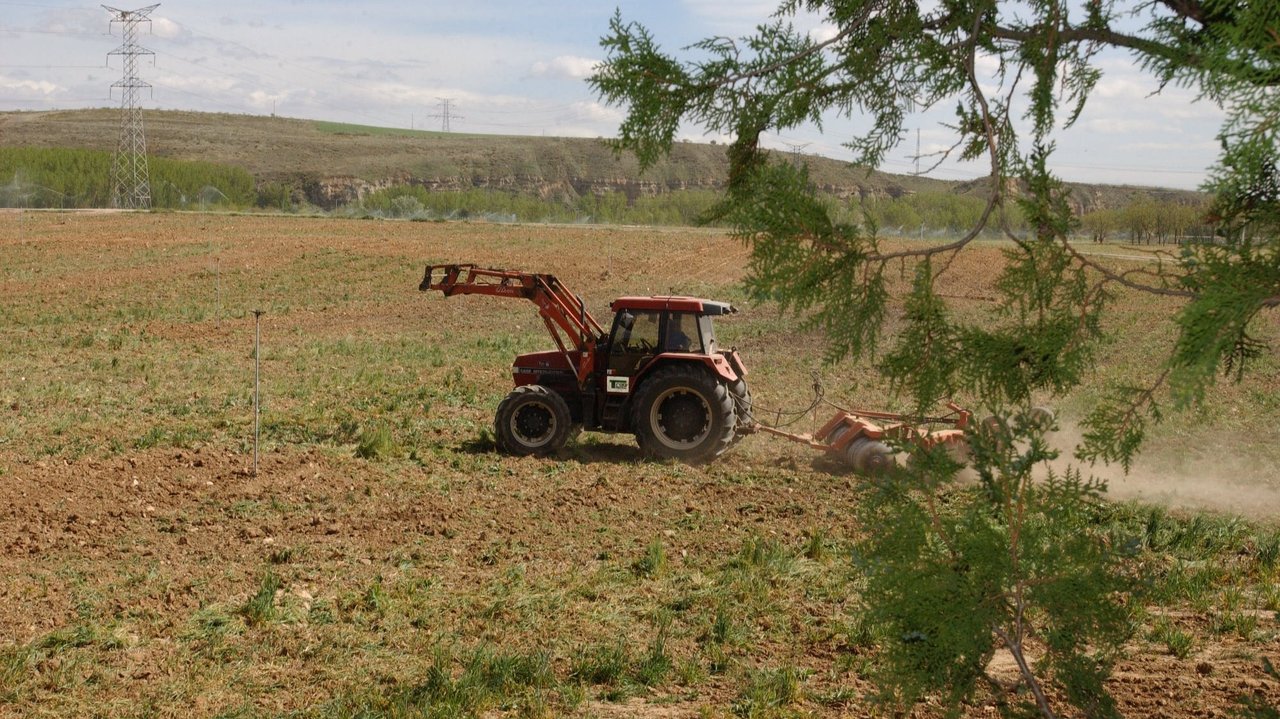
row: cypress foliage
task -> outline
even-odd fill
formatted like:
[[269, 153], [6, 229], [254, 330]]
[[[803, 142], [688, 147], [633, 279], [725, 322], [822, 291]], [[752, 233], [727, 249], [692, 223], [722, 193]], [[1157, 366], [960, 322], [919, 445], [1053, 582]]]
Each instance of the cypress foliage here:
[[[867, 539], [859, 547], [864, 609], [884, 635], [878, 676], [885, 701], [908, 702], [926, 692], [940, 694], [953, 711], [984, 686], [1005, 694], [986, 669], [997, 648], [1013, 655], [1024, 694], [1007, 698], [1006, 712], [1054, 717], [1065, 704], [1090, 717], [1116, 715], [1102, 682], [1128, 632], [1121, 561], [1085, 521], [1103, 488], [1075, 473], [1042, 475], [1053, 454], [1045, 447], [1042, 424], [1028, 420], [1034, 398], [1061, 395], [1076, 387], [1094, 359], [1111, 290], [1120, 286], [1181, 301], [1171, 326], [1178, 340], [1149, 384], [1115, 388], [1084, 422], [1085, 438], [1077, 457], [1129, 464], [1165, 405], [1194, 405], [1223, 373], [1238, 379], [1267, 348], [1257, 337], [1260, 319], [1280, 301], [1280, 3], [1100, 1], [1081, 4], [1050, 0], [913, 3], [874, 0], [783, 0], [775, 14], [746, 38], [710, 38], [686, 48], [687, 60], [666, 52], [647, 29], [616, 14], [601, 42], [606, 57], [589, 81], [604, 101], [627, 109], [616, 144], [648, 166], [670, 151], [678, 129], [688, 123], [731, 136], [729, 193], [711, 216], [727, 221], [752, 250], [748, 287], [756, 298], [775, 301], [827, 333], [830, 359], [873, 364], [921, 417], [946, 396], [980, 397], [995, 418], [971, 438], [971, 464], [982, 480], [976, 491], [956, 485], [954, 459], [911, 447], [914, 461], [866, 498]], [[1105, 45], [1131, 51], [1153, 75], [1153, 90], [1168, 82], [1190, 86], [1227, 109], [1221, 159], [1207, 187], [1217, 198], [1201, 223], [1215, 228], [1216, 240], [1184, 246], [1177, 260], [1138, 274], [1118, 274], [1077, 251], [1072, 243], [1081, 225], [1050, 169], [1054, 134], [1079, 119], [1101, 74], [1095, 55]], [[955, 207], [947, 224], [970, 224], [960, 240], [886, 249], [877, 228], [923, 221], [923, 207], [870, 207], [866, 225], [850, 220], [817, 195], [804, 173], [760, 149], [761, 136], [846, 115], [868, 129], [844, 142], [873, 168], [903, 139], [909, 112], [936, 106], [955, 107], [953, 156], [989, 162], [989, 200], [983, 207]], [[1009, 237], [994, 314], [981, 321], [961, 318], [933, 288], [952, 258], [989, 227]], [[1160, 235], [1158, 212], [1131, 214], [1134, 239]], [[804, 33], [791, 22], [802, 11], [824, 19], [827, 33]], [[886, 279], [891, 268], [912, 279], [897, 297]], [[1096, 238], [1115, 231], [1116, 218], [1102, 218], [1088, 227]]]

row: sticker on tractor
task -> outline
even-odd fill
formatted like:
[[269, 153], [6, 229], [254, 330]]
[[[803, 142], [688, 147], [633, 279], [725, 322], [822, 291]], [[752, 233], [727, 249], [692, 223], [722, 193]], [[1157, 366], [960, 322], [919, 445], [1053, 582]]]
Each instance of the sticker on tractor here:
[[624, 376], [620, 377], [607, 377], [607, 392], [624, 394], [629, 393], [630, 378]]

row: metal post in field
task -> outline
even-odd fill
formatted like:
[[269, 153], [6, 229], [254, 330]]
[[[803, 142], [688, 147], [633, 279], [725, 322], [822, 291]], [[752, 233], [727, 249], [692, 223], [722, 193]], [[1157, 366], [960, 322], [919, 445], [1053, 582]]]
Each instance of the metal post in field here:
[[221, 293], [220, 266], [220, 257], [215, 257], [215, 326], [220, 326], [221, 312], [222, 308]]
[[253, 474], [257, 477], [259, 460], [260, 424], [260, 319], [265, 310], [255, 309], [253, 312], [255, 319], [254, 375], [254, 395], [253, 400], [254, 422], [254, 443]]

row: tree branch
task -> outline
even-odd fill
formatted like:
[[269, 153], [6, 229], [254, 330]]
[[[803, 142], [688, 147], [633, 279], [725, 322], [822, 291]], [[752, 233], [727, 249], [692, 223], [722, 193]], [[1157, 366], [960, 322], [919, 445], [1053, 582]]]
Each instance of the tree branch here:
[[1189, 299], [1195, 299], [1198, 295], [1192, 291], [1161, 287], [1156, 287], [1132, 281], [1126, 276], [1130, 273], [1117, 273], [1088, 258], [1077, 250], [1069, 240], [1063, 237], [1063, 246], [1073, 257], [1084, 266], [1101, 274], [1108, 280], [1118, 283], [1132, 289], [1151, 294]]
[[[1175, 60], [1184, 64], [1195, 64], [1198, 68], [1201, 58], [1190, 56], [1183, 50], [1149, 39], [1117, 32], [1108, 28], [1076, 27], [1060, 28], [1056, 40], [1065, 44], [1089, 42], [1130, 49], [1169, 60]], [[990, 33], [993, 38], [1015, 42], [1020, 44], [1039, 39], [1040, 35], [1038, 31], [998, 26], [991, 26]]]
[[973, 34], [969, 39], [965, 65], [967, 79], [973, 96], [980, 109], [991, 166], [991, 195], [980, 218], [965, 236], [954, 242], [921, 250], [907, 250], [889, 253], [879, 253], [869, 256], [867, 261], [879, 261], [882, 265], [894, 259], [903, 258], [925, 258], [948, 252], [958, 251], [974, 240], [986, 226], [995, 208], [1003, 200], [1003, 187], [995, 125], [989, 104], [976, 75], [976, 39], [981, 20], [977, 18], [974, 23]]
[[1019, 669], [1020, 673], [1030, 689], [1043, 716], [1047, 719], [1056, 719], [1056, 715], [1049, 704], [1047, 698], [1034, 673], [1026, 660], [1020, 641], [1011, 638], [1003, 628], [997, 626], [992, 628], [994, 633], [1008, 647]]

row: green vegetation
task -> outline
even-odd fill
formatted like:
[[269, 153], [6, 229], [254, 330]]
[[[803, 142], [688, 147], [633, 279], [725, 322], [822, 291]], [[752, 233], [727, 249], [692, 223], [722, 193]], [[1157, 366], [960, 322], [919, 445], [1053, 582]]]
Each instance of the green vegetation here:
[[558, 200], [499, 190], [429, 191], [419, 186], [400, 186], [372, 193], [363, 199], [358, 207], [345, 209], [346, 214], [365, 214], [402, 219], [454, 219], [483, 218], [497, 221], [689, 226], [697, 224], [720, 199], [719, 193], [697, 190], [679, 191], [640, 197], [630, 202], [625, 194], [615, 191]]
[[[0, 206], [39, 208], [98, 208], [110, 206], [112, 153], [78, 149], [52, 148], [0, 148], [0, 178], [6, 183], [0, 186]], [[253, 206], [257, 200], [252, 176], [243, 169], [198, 161], [181, 161], [149, 157], [153, 207], [160, 209], [233, 209]]]
[[1161, 203], [1146, 198], [1123, 207], [1089, 212], [1080, 216], [1081, 226], [1094, 242], [1102, 242], [1115, 239], [1126, 239], [1130, 242], [1150, 244], [1155, 243], [1211, 242], [1215, 240], [1215, 228], [1207, 219], [1211, 211], [1207, 205], [1191, 205], [1172, 203]]
[[[332, 602], [297, 596], [272, 569], [262, 575], [247, 604], [230, 612], [222, 596], [183, 619], [167, 669], [176, 675], [170, 690], [215, 695], [224, 715], [248, 717], [472, 717], [499, 710], [522, 716], [573, 715], [588, 702], [671, 701], [678, 696], [718, 701], [736, 717], [786, 717], [862, 701], [853, 685], [895, 669], [895, 644], [910, 643], [923, 670], [948, 671], [932, 632], [959, 631], [973, 623], [958, 615], [955, 601], [934, 605], [906, 635], [866, 614], [857, 596], [848, 597], [850, 553], [859, 558], [852, 538], [831, 536], [832, 556], [810, 560], [804, 540], [791, 543], [747, 537], [736, 556], [694, 556], [657, 578], [635, 579], [620, 559], [565, 577], [534, 579], [519, 559], [503, 559], [491, 567], [493, 582], [465, 594], [435, 591], [433, 573], [414, 568], [413, 543], [367, 571], [387, 572]], [[1179, 626], [1172, 618], [1204, 605], [1219, 610], [1230, 593], [1253, 594], [1280, 578], [1261, 564], [1253, 548], [1264, 531], [1233, 519], [1180, 514], [1124, 503], [1099, 505], [1080, 518], [1079, 530], [1125, 547], [1125, 565], [1144, 583], [1122, 620], [1145, 628], [1149, 642], [1181, 659], [1193, 655], [1192, 625]], [[50, 707], [114, 686], [114, 668], [155, 641], [148, 633], [166, 631], [166, 617], [125, 616], [111, 622], [85, 620], [0, 653], [0, 700], [19, 709], [43, 701]], [[261, 707], [252, 694], [225, 696], [216, 689], [244, 667], [279, 666], [293, 658], [308, 676], [332, 676], [338, 687], [288, 714]], [[165, 592], [172, 579], [152, 568], [144, 577], [105, 587], [95, 601], [101, 605]], [[1273, 627], [1242, 638], [1252, 649], [1272, 646], [1277, 635]], [[976, 689], [976, 700], [1003, 706], [1004, 693], [985, 685]], [[1257, 695], [1241, 698], [1261, 718], [1273, 710]], [[830, 663], [797, 662], [815, 650], [833, 658]], [[312, 564], [285, 570], [305, 581]], [[245, 691], [274, 691], [269, 682]], [[1160, 547], [1171, 541], [1181, 547], [1172, 553]], [[1160, 609], [1153, 615], [1142, 608], [1151, 601]], [[1234, 634], [1235, 629], [1213, 627], [1211, 632]], [[359, 585], [354, 575], [343, 586]]]
[[258, 589], [251, 599], [241, 608], [240, 613], [245, 619], [246, 623], [252, 626], [263, 624], [272, 620], [276, 615], [276, 594], [281, 588], [281, 580], [273, 571], [267, 570], [262, 577]]
[[[921, 228], [931, 232], [941, 232], [951, 235], [958, 235], [976, 225], [986, 207], [986, 202], [977, 197], [943, 192], [927, 192], [895, 198], [868, 201], [865, 211], [866, 217], [877, 224], [881, 230], [893, 234], [901, 233], [909, 236]], [[1015, 221], [1014, 226], [1026, 224]]]
[[326, 121], [312, 121], [312, 126], [321, 132], [328, 134], [368, 136], [417, 137], [440, 137], [447, 133], [418, 130], [408, 130], [400, 128], [392, 128]]

